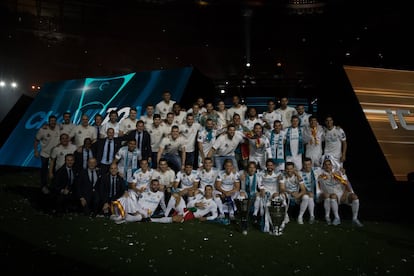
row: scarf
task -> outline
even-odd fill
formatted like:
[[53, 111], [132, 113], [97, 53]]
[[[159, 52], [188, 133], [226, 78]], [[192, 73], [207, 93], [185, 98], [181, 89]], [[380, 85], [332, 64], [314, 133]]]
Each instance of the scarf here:
[[253, 179], [251, 183], [250, 184], [250, 179], [249, 175], [246, 175], [246, 184], [245, 182], [246, 187], [245, 187], [248, 198], [250, 198], [254, 197], [256, 190], [256, 183], [257, 181], [256, 176], [256, 172], [253, 176]]
[[213, 130], [211, 129], [206, 129], [207, 133], [206, 139], [209, 143], [213, 138]]
[[270, 144], [271, 146], [272, 156], [276, 157], [276, 164], [283, 163], [285, 162], [284, 156], [283, 137], [282, 133], [279, 133], [279, 135], [278, 139], [276, 143], [276, 148], [275, 145], [275, 132], [273, 131], [271, 131]]
[[[287, 131], [286, 138], [286, 156], [292, 156], [291, 148], [290, 144], [291, 134], [291, 127], [289, 127]], [[299, 133], [298, 141], [299, 145], [298, 146], [298, 154], [303, 154], [304, 152], [304, 147], [303, 143], [302, 132], [300, 128], [298, 128], [298, 135]]]

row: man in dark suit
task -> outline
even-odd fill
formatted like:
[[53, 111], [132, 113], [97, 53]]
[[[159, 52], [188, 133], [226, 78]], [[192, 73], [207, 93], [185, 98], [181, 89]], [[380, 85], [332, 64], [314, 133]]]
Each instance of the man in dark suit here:
[[77, 171], [80, 172], [88, 167], [87, 166], [88, 159], [94, 157], [94, 156], [92, 148], [92, 139], [88, 137], [84, 139], [84, 144], [80, 147], [74, 152], [75, 162], [74, 166]]
[[101, 176], [100, 171], [97, 167], [97, 162], [96, 158], [89, 158], [87, 165], [87, 168], [82, 170], [79, 175], [78, 188], [78, 198], [81, 205], [81, 209], [85, 215], [89, 215], [94, 216], [100, 213], [101, 208], [100, 204], [101, 204], [99, 193], [101, 182]]
[[136, 122], [136, 130], [132, 131], [128, 134], [128, 141], [132, 139], [136, 140], [136, 147], [139, 151], [138, 156], [138, 160], [146, 159], [151, 165], [151, 162], [156, 162], [156, 160], [152, 160], [151, 138], [149, 133], [145, 130], [144, 129], [144, 121], [140, 120]]
[[98, 168], [100, 169], [102, 176], [109, 172], [109, 168], [113, 161], [115, 155], [118, 151], [121, 146], [121, 138], [117, 137], [113, 137], [115, 133], [113, 128], [108, 128], [107, 133], [107, 137], [98, 139], [92, 146], [94, 155], [98, 162]]
[[119, 176], [118, 171], [118, 167], [116, 163], [110, 165], [108, 173], [104, 174], [101, 179], [101, 184], [99, 187], [99, 192], [101, 200], [101, 204], [103, 213], [108, 218], [111, 214], [111, 208], [112, 202], [123, 196], [125, 191], [125, 187], [123, 178]]
[[56, 211], [58, 215], [74, 209], [75, 207], [74, 189], [77, 178], [77, 174], [74, 168], [74, 164], [75, 160], [74, 155], [70, 153], [65, 155], [65, 164], [56, 171], [53, 180], [53, 189], [52, 191], [55, 196]]

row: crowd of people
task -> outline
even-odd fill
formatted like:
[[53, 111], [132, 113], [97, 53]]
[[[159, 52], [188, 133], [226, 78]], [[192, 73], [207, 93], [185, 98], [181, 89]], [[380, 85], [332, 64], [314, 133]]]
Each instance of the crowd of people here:
[[[259, 115], [256, 108], [242, 103], [239, 96], [232, 96], [232, 106], [226, 107], [224, 101], [205, 103], [201, 96], [188, 110], [172, 99], [170, 91], [164, 91], [159, 103], [146, 105], [144, 114], [140, 115], [135, 107], [130, 107], [128, 117], [119, 119], [117, 110], [110, 111], [107, 122], [99, 113], [90, 124], [90, 118], [84, 114], [79, 125], [72, 124], [70, 112], [65, 112], [61, 123], [52, 115], [44, 126], [37, 131], [34, 143], [34, 155], [41, 160], [40, 176], [41, 192], [51, 195], [56, 213], [82, 212], [86, 215], [107, 217], [117, 223], [150, 221], [163, 223], [180, 222], [192, 219], [215, 221], [221, 219], [233, 220], [238, 212], [236, 200], [247, 199], [252, 203], [248, 213], [254, 221], [263, 221], [272, 200], [281, 199], [285, 207], [284, 224], [288, 223], [293, 213], [291, 209], [297, 206], [298, 212], [296, 219], [298, 224], [303, 224], [306, 211], [309, 224], [315, 223], [315, 203], [323, 205], [326, 224], [339, 225], [341, 221], [338, 209], [339, 204], [348, 204], [352, 210], [352, 224], [359, 227], [363, 226], [358, 217], [359, 201], [343, 168], [346, 157], [347, 144], [345, 130], [335, 125], [332, 116], [325, 116], [324, 125], [319, 124], [317, 116], [306, 113], [304, 105], [290, 106], [288, 97], [268, 101], [266, 111]], [[269, 231], [266, 222], [261, 230]]]

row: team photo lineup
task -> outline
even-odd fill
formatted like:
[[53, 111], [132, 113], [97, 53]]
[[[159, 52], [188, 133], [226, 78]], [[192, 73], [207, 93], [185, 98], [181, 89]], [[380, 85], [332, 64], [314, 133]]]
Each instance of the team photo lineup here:
[[[327, 225], [340, 225], [339, 204], [348, 205], [352, 213], [352, 226], [363, 227], [358, 217], [359, 200], [344, 169], [347, 147], [345, 130], [336, 125], [332, 116], [325, 115], [323, 125], [319, 122], [317, 116], [307, 113], [305, 105], [290, 106], [288, 96], [267, 101], [266, 111], [259, 115], [256, 108], [242, 102], [239, 96], [232, 96], [232, 105], [227, 108], [224, 101], [204, 103], [204, 98], [200, 98], [188, 108], [172, 99], [170, 91], [165, 90], [159, 103], [147, 104], [142, 116], [135, 107], [130, 107], [128, 116], [120, 119], [117, 110], [110, 110], [107, 121], [99, 114], [91, 118], [83, 113], [80, 125], [72, 124], [72, 112], [64, 112], [62, 122], [58, 122], [56, 116], [50, 115], [47, 123], [38, 129], [34, 141], [34, 156], [40, 160], [40, 190], [48, 199], [56, 216], [74, 211], [92, 217], [103, 217], [117, 224], [143, 222], [180, 223], [193, 219], [225, 224], [235, 221], [240, 224], [243, 234], [247, 234], [248, 223], [256, 224], [261, 231], [280, 236], [288, 223], [313, 224], [320, 216]], [[315, 207], [318, 203], [324, 213], [315, 215]]]

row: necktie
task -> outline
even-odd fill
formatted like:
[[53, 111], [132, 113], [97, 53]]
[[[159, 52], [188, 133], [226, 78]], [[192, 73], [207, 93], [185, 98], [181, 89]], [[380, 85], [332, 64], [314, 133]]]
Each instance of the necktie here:
[[94, 171], [93, 170], [89, 171], [91, 172], [90, 180], [94, 187], [95, 184], [94, 181]]
[[115, 196], [116, 192], [116, 177], [114, 176], [112, 176], [111, 190], [110, 197], [111, 197]]
[[100, 127], [98, 126], [96, 126], [97, 134], [97, 139], [101, 138], [100, 137]]
[[68, 169], [69, 181], [69, 185], [72, 185], [73, 183], [73, 176], [72, 169], [70, 168]]
[[141, 149], [141, 132], [138, 133], [137, 144], [137, 148], [140, 149]]
[[110, 161], [110, 157], [111, 143], [112, 141], [111, 140], [107, 140], [107, 152], [106, 161], [108, 162]]

